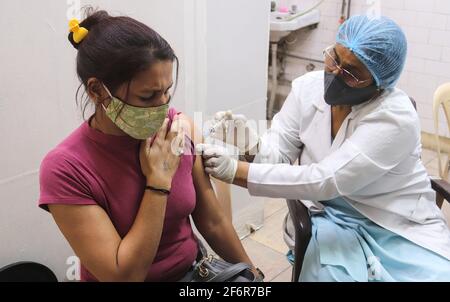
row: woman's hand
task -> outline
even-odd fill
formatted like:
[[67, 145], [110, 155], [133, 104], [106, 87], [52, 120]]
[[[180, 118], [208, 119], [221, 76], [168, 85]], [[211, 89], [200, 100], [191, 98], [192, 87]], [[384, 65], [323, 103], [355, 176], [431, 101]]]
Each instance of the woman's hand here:
[[168, 129], [169, 120], [167, 117], [162, 126], [155, 136], [154, 141], [152, 138], [142, 141], [140, 149], [140, 161], [142, 172], [147, 177], [147, 184], [164, 189], [170, 190], [172, 180], [178, 168], [180, 161], [180, 157], [183, 153], [184, 143], [184, 132], [177, 127], [178, 123], [173, 123], [169, 132]]

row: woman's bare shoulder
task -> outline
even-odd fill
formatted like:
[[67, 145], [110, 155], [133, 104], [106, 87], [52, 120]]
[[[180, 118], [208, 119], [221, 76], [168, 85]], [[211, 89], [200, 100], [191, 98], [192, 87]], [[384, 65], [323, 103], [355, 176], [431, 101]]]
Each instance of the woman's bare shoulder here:
[[177, 120], [179, 121], [179, 124], [185, 132], [188, 137], [196, 144], [200, 143], [204, 140], [201, 133], [194, 123], [193, 119], [191, 118], [187, 115], [181, 112], [178, 116]]

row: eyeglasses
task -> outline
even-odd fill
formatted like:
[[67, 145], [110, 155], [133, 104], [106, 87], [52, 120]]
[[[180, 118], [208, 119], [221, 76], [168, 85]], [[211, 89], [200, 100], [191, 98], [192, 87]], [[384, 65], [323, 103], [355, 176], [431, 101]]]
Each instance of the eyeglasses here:
[[356, 76], [352, 73], [344, 68], [343, 69], [337, 61], [338, 60], [334, 44], [333, 46], [330, 46], [323, 51], [323, 53], [325, 57], [325, 64], [327, 68], [331, 71], [339, 70], [339, 73], [342, 74], [343, 79], [345, 83], [351, 87], [357, 87], [361, 85], [370, 81], [370, 79], [365, 80], [361, 80]]

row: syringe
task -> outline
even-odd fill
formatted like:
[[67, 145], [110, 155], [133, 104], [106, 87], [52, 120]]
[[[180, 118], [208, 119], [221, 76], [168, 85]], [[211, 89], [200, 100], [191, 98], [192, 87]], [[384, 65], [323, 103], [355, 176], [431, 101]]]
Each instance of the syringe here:
[[209, 128], [207, 132], [204, 136], [204, 138], [207, 138], [216, 133], [216, 131], [222, 127], [225, 121], [230, 120], [232, 116], [232, 112], [231, 111], [227, 111], [222, 118], [212, 125], [213, 126]]

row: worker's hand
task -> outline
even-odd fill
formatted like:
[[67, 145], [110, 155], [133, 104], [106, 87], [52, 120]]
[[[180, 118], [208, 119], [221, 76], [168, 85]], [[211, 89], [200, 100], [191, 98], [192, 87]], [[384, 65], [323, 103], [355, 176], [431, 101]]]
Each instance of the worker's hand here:
[[237, 170], [238, 165], [238, 161], [228, 152], [226, 148], [218, 145], [202, 144], [198, 144], [196, 147], [196, 152], [202, 156], [205, 169], [205, 172], [217, 179], [230, 184], [233, 183]]
[[211, 136], [214, 138], [237, 147], [242, 155], [250, 153], [252, 150], [256, 154], [259, 141], [259, 137], [256, 130], [256, 124], [252, 127], [245, 116], [241, 114], [233, 114], [232, 111], [222, 111], [216, 113], [214, 118], [213, 125], [217, 125], [214, 132]]

